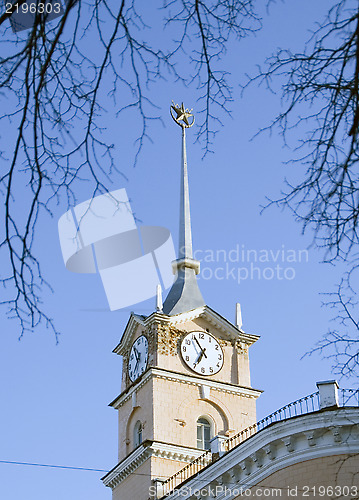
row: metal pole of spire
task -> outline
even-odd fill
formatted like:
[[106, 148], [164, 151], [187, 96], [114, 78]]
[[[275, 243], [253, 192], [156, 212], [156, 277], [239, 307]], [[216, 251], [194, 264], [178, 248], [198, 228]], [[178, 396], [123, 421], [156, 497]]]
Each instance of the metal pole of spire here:
[[[187, 163], [186, 140], [186, 128], [190, 128], [194, 123], [194, 117], [191, 110], [185, 109], [183, 102], [181, 106], [177, 105], [173, 103], [171, 107], [171, 115], [174, 120], [182, 129], [182, 153], [181, 176], [181, 191], [179, 237], [179, 248], [178, 259], [193, 259], [191, 224], [189, 194], [188, 172]], [[172, 110], [176, 113], [176, 117], [173, 115]], [[192, 122], [189, 122], [188, 118], [192, 118]]]
[[186, 128], [182, 126], [182, 149], [181, 196], [180, 224], [179, 231], [179, 259], [184, 258], [192, 258], [192, 237], [190, 213], [189, 190], [187, 162], [186, 145]]

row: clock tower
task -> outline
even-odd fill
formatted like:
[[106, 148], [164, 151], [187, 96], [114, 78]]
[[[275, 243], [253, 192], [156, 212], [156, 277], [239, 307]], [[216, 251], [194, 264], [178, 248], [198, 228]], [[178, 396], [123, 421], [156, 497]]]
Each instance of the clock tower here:
[[248, 349], [260, 337], [246, 333], [205, 304], [195, 276], [199, 273], [199, 261], [193, 260], [186, 148], [186, 129], [193, 125], [194, 118], [190, 111], [173, 103], [171, 113], [174, 120], [182, 129], [182, 147], [179, 246], [178, 259], [172, 263], [176, 278], [163, 305], [158, 297], [156, 311], [147, 316], [132, 313], [119, 344], [113, 350], [123, 358], [121, 394], [109, 405], [118, 411], [119, 428], [118, 463], [103, 479], [104, 484], [112, 489], [113, 500], [147, 500], [157, 498], [155, 484], [171, 476], [210, 449], [212, 439], [218, 435], [224, 439], [256, 422], [256, 400], [261, 391], [251, 388]]

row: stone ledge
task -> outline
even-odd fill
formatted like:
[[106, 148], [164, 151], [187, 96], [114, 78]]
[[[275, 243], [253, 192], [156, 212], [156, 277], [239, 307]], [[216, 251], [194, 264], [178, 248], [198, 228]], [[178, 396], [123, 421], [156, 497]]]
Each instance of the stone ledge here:
[[190, 463], [204, 453], [203, 450], [197, 450], [197, 449], [154, 441], [146, 441], [123, 460], [101, 479], [106, 487], [114, 488], [131, 474], [138, 468], [149, 458], [153, 456], [164, 459], [174, 460], [185, 464]]
[[210, 386], [212, 390], [241, 396], [249, 398], [258, 398], [263, 391], [243, 386], [238, 386], [224, 382], [216, 381], [195, 376], [183, 374], [159, 368], [153, 367], [144, 373], [138, 384], [131, 387], [117, 397], [109, 406], [119, 409], [127, 401], [133, 396], [131, 395], [142, 387], [152, 378], [157, 378], [200, 387], [204, 385]]

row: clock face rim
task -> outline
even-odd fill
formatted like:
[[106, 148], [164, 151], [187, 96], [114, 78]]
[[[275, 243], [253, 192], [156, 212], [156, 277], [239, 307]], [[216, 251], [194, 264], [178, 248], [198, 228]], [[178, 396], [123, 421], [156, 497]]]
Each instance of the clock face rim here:
[[[192, 371], [198, 375], [206, 377], [212, 376], [218, 374], [222, 369], [224, 365], [224, 353], [222, 347], [219, 342], [217, 338], [209, 332], [207, 331], [196, 330], [188, 332], [187, 331], [186, 335], [182, 338], [180, 347], [181, 357], [184, 364]], [[221, 366], [217, 369], [219, 370], [212, 372], [214, 373], [205, 374], [198, 371], [192, 367], [190, 365], [184, 358], [182, 350], [185, 340], [189, 335], [196, 334], [200, 334], [198, 333], [207, 335], [211, 337], [215, 340], [219, 347], [220, 351], [222, 355]]]
[[145, 362], [144, 371], [146, 371], [148, 364], [148, 357], [149, 359], [148, 352], [148, 348], [149, 342], [147, 337], [143, 334], [140, 335], [140, 336], [135, 339], [131, 346], [129, 354], [129, 358], [127, 366], [127, 370], [128, 376], [131, 382], [135, 382], [144, 372], [138, 375], [134, 378], [132, 379], [130, 375], [130, 360], [131, 354], [135, 344], [139, 339], [143, 337], [146, 341], [147, 345], [147, 353], [145, 358]]

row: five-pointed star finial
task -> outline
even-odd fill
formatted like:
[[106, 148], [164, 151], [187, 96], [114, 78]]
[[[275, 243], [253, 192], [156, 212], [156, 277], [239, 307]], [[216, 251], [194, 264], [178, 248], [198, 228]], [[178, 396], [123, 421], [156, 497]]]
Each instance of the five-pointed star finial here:
[[[176, 117], [172, 114], [172, 110], [171, 113], [172, 117], [177, 124], [183, 127], [187, 128], [191, 127], [194, 123], [194, 117], [192, 113], [192, 108], [191, 110], [187, 109], [185, 109], [183, 102], [180, 107], [177, 103], [177, 106], [172, 100], [171, 110], [173, 109], [175, 112], [177, 116]], [[189, 122], [188, 118], [189, 118], [192, 117], [193, 119], [191, 123]]]

